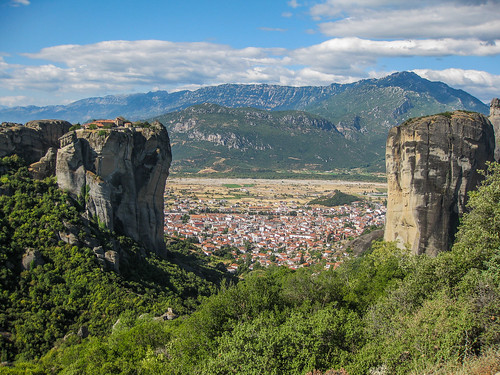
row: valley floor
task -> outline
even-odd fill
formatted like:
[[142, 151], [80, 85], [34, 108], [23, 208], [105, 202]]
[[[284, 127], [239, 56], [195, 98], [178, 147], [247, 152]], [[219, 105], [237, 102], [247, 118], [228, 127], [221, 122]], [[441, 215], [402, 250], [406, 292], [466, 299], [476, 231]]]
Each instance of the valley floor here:
[[[196, 241], [201, 252], [208, 256], [216, 255], [223, 256], [227, 261], [227, 267], [230, 272], [235, 272], [243, 265], [252, 269], [257, 266], [267, 267], [274, 264], [294, 269], [322, 262], [326, 268], [337, 266], [342, 259], [348, 255], [344, 246], [345, 241], [357, 237], [368, 229], [383, 225], [385, 218], [385, 185], [380, 183], [296, 180], [230, 179], [175, 179], [169, 182], [166, 193], [165, 216], [165, 232], [168, 236], [190, 238]], [[356, 194], [360, 200], [351, 204], [334, 207], [307, 204], [313, 199], [330, 195], [337, 190]]]

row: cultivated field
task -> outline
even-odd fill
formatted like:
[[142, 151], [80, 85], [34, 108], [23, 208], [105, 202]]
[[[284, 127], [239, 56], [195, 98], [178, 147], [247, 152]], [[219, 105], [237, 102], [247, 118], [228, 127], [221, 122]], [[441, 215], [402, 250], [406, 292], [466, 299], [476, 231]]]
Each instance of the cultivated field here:
[[176, 195], [194, 197], [205, 200], [210, 199], [222, 199], [267, 204], [279, 201], [294, 201], [300, 204], [304, 204], [317, 197], [331, 194], [336, 190], [351, 194], [358, 195], [362, 198], [369, 198], [373, 200], [386, 199], [387, 183], [341, 181], [309, 180], [295, 180], [241, 179], [216, 179], [194, 178], [173, 178], [167, 180], [167, 191]]

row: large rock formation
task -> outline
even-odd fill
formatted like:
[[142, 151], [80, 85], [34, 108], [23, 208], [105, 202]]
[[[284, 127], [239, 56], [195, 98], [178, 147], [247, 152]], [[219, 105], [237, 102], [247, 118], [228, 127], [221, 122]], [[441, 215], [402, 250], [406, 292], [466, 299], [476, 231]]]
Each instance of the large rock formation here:
[[490, 108], [490, 114], [489, 119], [493, 126], [495, 134], [496, 147], [495, 148], [495, 160], [500, 161], [500, 98], [495, 98], [491, 101]]
[[56, 174], [59, 186], [84, 201], [88, 215], [95, 218], [108, 228], [127, 235], [142, 243], [149, 249], [159, 254], [164, 254], [164, 189], [171, 161], [171, 152], [168, 134], [164, 126], [157, 122], [149, 128], [118, 128], [110, 130], [98, 130], [80, 129], [69, 133], [61, 138], [61, 146], [57, 154]]
[[384, 238], [388, 241], [398, 241], [401, 246], [408, 244], [415, 254], [426, 253], [433, 256], [450, 248], [458, 225], [459, 217], [464, 211], [468, 192], [476, 187], [481, 177], [477, 170], [484, 169], [486, 161], [493, 160], [494, 138], [492, 125], [485, 116], [475, 113], [457, 111], [451, 114], [437, 115], [411, 120], [390, 130], [387, 141], [386, 152], [386, 166], [388, 182], [388, 206]]
[[38, 120], [29, 122], [24, 125], [12, 123], [2, 123], [0, 126], [0, 157], [9, 156], [15, 154], [21, 157], [30, 164], [37, 163], [35, 167], [36, 171], [35, 175], [42, 178], [55, 173], [55, 151], [59, 146], [59, 138], [69, 131], [71, 123], [61, 120]]

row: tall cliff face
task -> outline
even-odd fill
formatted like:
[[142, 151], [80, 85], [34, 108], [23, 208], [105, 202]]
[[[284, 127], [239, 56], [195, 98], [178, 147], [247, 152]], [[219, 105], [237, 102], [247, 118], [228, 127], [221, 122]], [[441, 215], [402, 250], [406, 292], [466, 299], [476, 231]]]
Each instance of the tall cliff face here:
[[500, 161], [500, 98], [495, 98], [491, 101], [490, 108], [490, 112], [489, 119], [493, 126], [495, 134], [496, 147], [495, 148], [495, 160]]
[[34, 167], [39, 173], [36, 177], [44, 177], [55, 174], [55, 151], [59, 146], [59, 138], [69, 131], [71, 123], [61, 120], [38, 120], [29, 122], [24, 125], [12, 123], [4, 123], [0, 125], [0, 157], [16, 154], [20, 156], [27, 162], [31, 164], [36, 163]]
[[386, 166], [388, 182], [388, 206], [384, 238], [388, 241], [398, 241], [401, 246], [408, 243], [414, 254], [426, 253], [434, 257], [438, 252], [448, 250], [452, 243], [458, 224], [459, 216], [464, 212], [468, 192], [476, 187], [480, 177], [478, 170], [485, 169], [485, 162], [493, 160], [494, 146], [494, 138], [492, 125], [485, 116], [475, 113], [458, 112], [447, 115], [437, 115], [411, 120], [390, 130], [387, 141], [386, 152]]
[[95, 130], [81, 129], [67, 134], [60, 140], [61, 146], [57, 153], [56, 175], [59, 187], [84, 199], [88, 215], [96, 218], [108, 228], [127, 235], [142, 243], [149, 249], [161, 255], [165, 253], [163, 218], [165, 181], [168, 176], [171, 159], [170, 143], [167, 131], [160, 123], [156, 122], [149, 128], [119, 128], [111, 130]]

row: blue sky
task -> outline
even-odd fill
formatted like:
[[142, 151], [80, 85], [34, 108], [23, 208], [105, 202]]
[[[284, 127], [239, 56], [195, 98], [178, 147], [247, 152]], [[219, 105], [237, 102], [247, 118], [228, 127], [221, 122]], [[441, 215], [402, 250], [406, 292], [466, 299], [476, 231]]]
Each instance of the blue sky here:
[[494, 97], [500, 97], [500, 0], [455, 0], [411, 2], [396, 0], [152, 0], [74, 1], [70, 0], [0, 0], [0, 106], [62, 104], [88, 97], [165, 90], [196, 89], [203, 86], [227, 83], [262, 83], [301, 86], [351, 82], [367, 78], [379, 78], [396, 71], [411, 70], [427, 79], [442, 81], [453, 87], [465, 90], [487, 103]]

